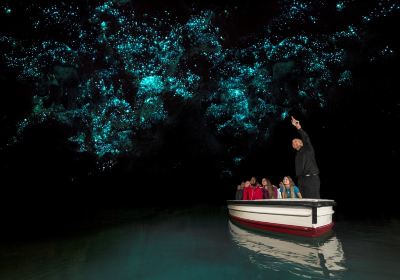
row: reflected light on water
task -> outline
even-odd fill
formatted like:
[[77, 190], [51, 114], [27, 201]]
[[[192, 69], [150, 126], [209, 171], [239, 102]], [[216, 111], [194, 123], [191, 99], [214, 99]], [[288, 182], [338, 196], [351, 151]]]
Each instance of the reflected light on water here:
[[248, 254], [249, 259], [258, 266], [267, 269], [271, 269], [275, 271], [288, 271], [296, 275], [308, 278], [315, 277], [329, 278], [339, 276], [341, 272], [346, 270], [345, 265], [345, 259], [341, 241], [333, 234], [317, 239], [310, 239], [276, 235], [272, 234], [268, 235], [243, 229], [230, 221], [229, 228], [233, 242], [240, 247], [248, 249], [244, 251]]

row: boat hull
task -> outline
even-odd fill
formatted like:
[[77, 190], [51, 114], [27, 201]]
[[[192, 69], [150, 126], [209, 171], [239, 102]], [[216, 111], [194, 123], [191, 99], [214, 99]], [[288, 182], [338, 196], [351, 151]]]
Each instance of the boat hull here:
[[328, 233], [332, 228], [334, 224], [332, 220], [334, 201], [330, 200], [304, 199], [289, 199], [267, 200], [255, 200], [251, 201], [235, 200], [228, 201], [229, 217], [235, 223], [251, 229], [289, 234], [310, 237], [317, 237]]

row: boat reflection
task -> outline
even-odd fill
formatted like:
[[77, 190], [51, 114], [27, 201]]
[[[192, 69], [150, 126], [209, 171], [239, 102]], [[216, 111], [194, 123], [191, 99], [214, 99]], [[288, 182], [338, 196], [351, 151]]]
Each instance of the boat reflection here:
[[229, 228], [233, 240], [237, 245], [250, 251], [246, 251], [251, 262], [259, 266], [276, 271], [287, 271], [296, 275], [309, 278], [310, 276], [327, 278], [338, 276], [340, 272], [345, 270], [345, 262], [344, 255], [341, 243], [334, 234], [317, 239], [310, 239], [272, 235], [267, 235], [246, 230], [229, 221]]

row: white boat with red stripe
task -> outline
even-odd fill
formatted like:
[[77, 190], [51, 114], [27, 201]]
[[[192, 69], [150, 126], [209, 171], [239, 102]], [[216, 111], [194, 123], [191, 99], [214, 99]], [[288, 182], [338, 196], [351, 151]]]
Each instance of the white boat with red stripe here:
[[332, 218], [334, 212], [332, 207], [336, 204], [333, 200], [323, 199], [264, 199], [260, 200], [227, 200], [230, 219], [235, 223], [251, 229], [276, 232], [311, 237], [317, 237], [327, 233], [331, 230], [334, 224]]

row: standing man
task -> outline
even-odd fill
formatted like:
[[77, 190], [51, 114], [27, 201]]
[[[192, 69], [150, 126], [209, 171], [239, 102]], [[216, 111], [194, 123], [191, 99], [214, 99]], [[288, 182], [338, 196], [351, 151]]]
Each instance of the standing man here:
[[311, 143], [308, 135], [301, 127], [300, 122], [292, 116], [291, 121], [292, 125], [296, 127], [300, 135], [301, 139], [297, 138], [292, 140], [292, 146], [297, 152], [295, 160], [295, 169], [299, 187], [304, 199], [305, 198], [313, 198], [320, 199], [320, 185], [319, 170], [315, 158], [314, 150]]

